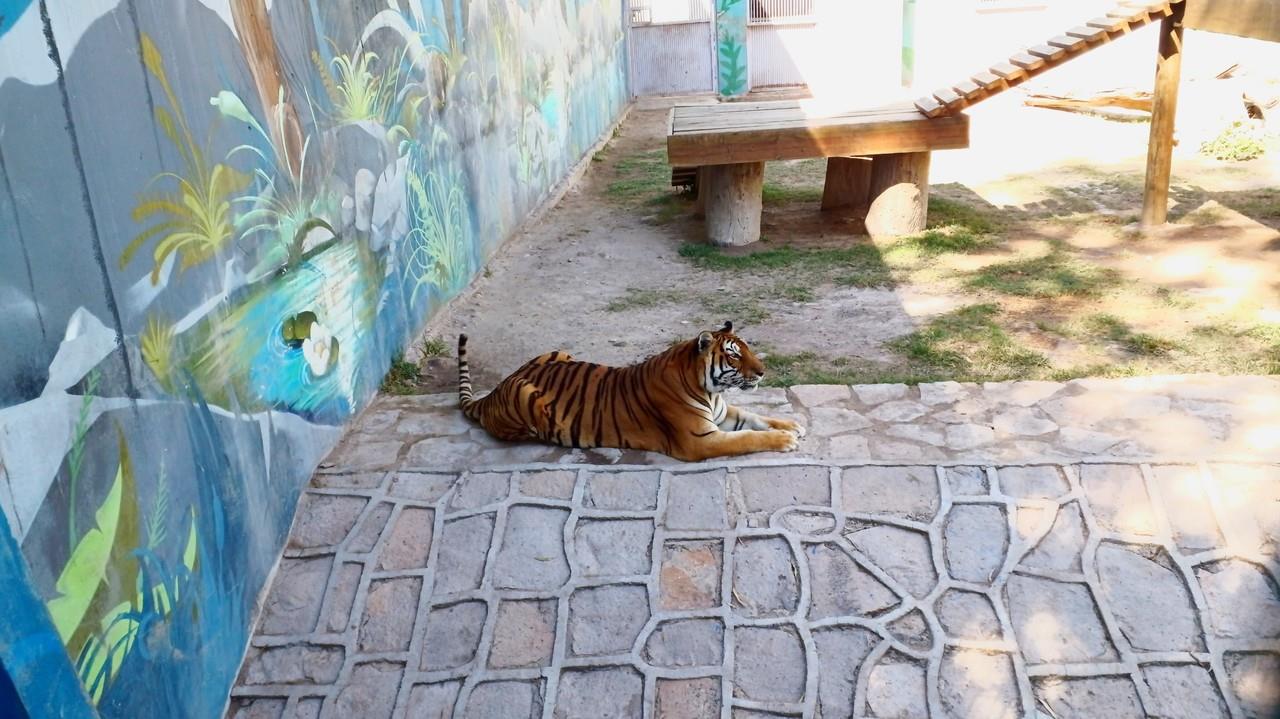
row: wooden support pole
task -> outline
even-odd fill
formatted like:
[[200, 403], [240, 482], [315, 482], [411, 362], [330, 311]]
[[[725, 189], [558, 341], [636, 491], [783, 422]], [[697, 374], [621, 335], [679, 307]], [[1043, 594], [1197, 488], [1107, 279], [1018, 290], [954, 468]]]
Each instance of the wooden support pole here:
[[698, 167], [696, 171], [695, 188], [694, 218], [698, 219], [705, 219], [706, 213], [707, 183], [707, 167]]
[[1167, 220], [1169, 186], [1171, 173], [1173, 141], [1182, 60], [1183, 26], [1186, 2], [1171, 4], [1172, 14], [1162, 20], [1159, 41], [1159, 52], [1156, 72], [1146, 172], [1142, 218], [1142, 227], [1162, 226]]
[[823, 211], [856, 209], [864, 207], [867, 203], [872, 171], [872, 159], [863, 157], [829, 157], [827, 161], [826, 175], [821, 205]]
[[705, 205], [707, 236], [712, 245], [731, 246], [750, 244], [759, 240], [762, 208], [762, 197], [765, 162], [707, 166], [703, 168], [704, 173], [700, 180], [705, 180]]
[[870, 203], [866, 219], [867, 233], [873, 237], [884, 237], [906, 235], [922, 232], [926, 227], [929, 189], [928, 179], [931, 153], [925, 152], [878, 155], [873, 158], [869, 195]]

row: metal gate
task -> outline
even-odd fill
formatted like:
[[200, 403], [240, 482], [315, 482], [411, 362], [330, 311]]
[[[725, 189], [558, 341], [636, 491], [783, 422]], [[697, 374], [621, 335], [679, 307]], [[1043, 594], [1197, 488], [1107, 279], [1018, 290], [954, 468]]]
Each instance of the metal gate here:
[[714, 30], [712, 0], [629, 0], [631, 51], [630, 69], [633, 92], [637, 95], [660, 95], [711, 92], [715, 91]]

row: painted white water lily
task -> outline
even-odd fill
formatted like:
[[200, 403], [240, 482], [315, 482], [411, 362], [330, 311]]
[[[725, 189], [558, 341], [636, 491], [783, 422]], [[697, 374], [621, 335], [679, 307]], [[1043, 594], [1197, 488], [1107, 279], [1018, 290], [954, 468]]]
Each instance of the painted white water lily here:
[[313, 322], [310, 328], [310, 336], [302, 341], [303, 356], [312, 372], [317, 377], [325, 375], [336, 361], [336, 352], [337, 342], [330, 331], [318, 322]]

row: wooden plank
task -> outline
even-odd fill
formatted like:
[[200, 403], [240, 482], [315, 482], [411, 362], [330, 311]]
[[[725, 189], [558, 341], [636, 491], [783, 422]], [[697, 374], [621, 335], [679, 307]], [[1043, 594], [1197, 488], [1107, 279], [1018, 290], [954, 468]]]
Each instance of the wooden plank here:
[[676, 105], [673, 109], [677, 110], [681, 115], [688, 114], [711, 113], [738, 112], [777, 107], [792, 107], [798, 109], [801, 104], [796, 100], [776, 100], [774, 101], [761, 101], [722, 103], [706, 103], [687, 105]]
[[1012, 84], [1026, 78], [1027, 75], [1025, 71], [1007, 62], [1000, 62], [990, 68], [991, 72], [999, 76], [1004, 80]]
[[1101, 28], [1081, 26], [1077, 26], [1067, 31], [1067, 36], [1077, 37], [1092, 42], [1107, 39], [1107, 31]]
[[949, 107], [958, 103], [963, 102], [963, 97], [950, 88], [941, 88], [934, 91], [933, 96], [938, 100]]
[[1056, 61], [1066, 56], [1067, 53], [1065, 49], [1046, 45], [1038, 45], [1029, 49], [1029, 52], [1033, 55], [1047, 59], [1047, 60]]
[[1137, 12], [1131, 12], [1127, 10], [1118, 9], [1107, 13], [1107, 16], [1124, 20], [1131, 25], [1135, 23], [1142, 25], [1147, 23], [1151, 20], [1145, 11]]
[[1099, 17], [1086, 22], [1086, 26], [1105, 30], [1109, 32], [1120, 32], [1128, 30], [1128, 20], [1123, 18]]
[[856, 124], [864, 122], [889, 121], [904, 121], [921, 120], [920, 113], [913, 106], [904, 106], [890, 111], [867, 111], [828, 116], [809, 116], [799, 113], [773, 118], [765, 122], [759, 122], [750, 117], [731, 115], [720, 117], [684, 121], [676, 127], [672, 135], [694, 134], [744, 128], [767, 129], [781, 129], [821, 124]]
[[1025, 52], [1022, 52], [1010, 57], [1009, 61], [1013, 64], [1028, 71], [1033, 71], [1045, 65], [1045, 59]]
[[932, 96], [918, 98], [914, 105], [919, 112], [930, 118], [938, 117], [944, 114], [947, 109], [944, 104], [940, 102]]
[[1149, 227], [1163, 225], [1167, 219], [1169, 186], [1171, 171], [1174, 129], [1182, 61], [1183, 21], [1186, 4], [1180, 3], [1173, 7], [1173, 14], [1162, 21], [1161, 25], [1146, 172], [1142, 218], [1142, 226]]
[[1077, 52], [1088, 48], [1088, 43], [1080, 38], [1072, 37], [1065, 35], [1059, 35], [1047, 41], [1050, 46], [1062, 48], [1070, 52]]
[[671, 136], [667, 138], [669, 162], [682, 165], [709, 165], [840, 156], [875, 155], [943, 149], [963, 149], [969, 145], [969, 117], [962, 112], [930, 120], [918, 114], [915, 121], [868, 122], [855, 126], [840, 124], [763, 131], [753, 130]]
[[1185, 3], [1185, 27], [1280, 43], [1280, 3], [1275, 0], [1234, 0], [1228, 3], [1221, 0], [1196, 0]]
[[995, 92], [1000, 90], [996, 87], [1003, 84], [1004, 80], [997, 75], [989, 71], [982, 71], [971, 76], [972, 80], [982, 86], [985, 90]]
[[777, 122], [764, 126], [734, 121], [683, 132], [677, 132], [671, 137], [687, 137], [751, 131], [798, 130], [825, 127], [842, 127], [855, 128], [862, 125], [872, 124], [924, 122], [929, 119], [913, 107], [904, 112], [886, 115], [882, 114], [858, 117], [800, 118], [787, 122]]
[[962, 81], [953, 86], [953, 90], [960, 95], [966, 100], [971, 100], [986, 91], [985, 87], [970, 79]]

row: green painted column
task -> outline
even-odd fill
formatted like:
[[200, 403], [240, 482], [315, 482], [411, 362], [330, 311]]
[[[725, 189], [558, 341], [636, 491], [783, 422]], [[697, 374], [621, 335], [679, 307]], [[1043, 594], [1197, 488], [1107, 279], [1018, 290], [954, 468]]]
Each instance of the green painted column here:
[[716, 0], [716, 27], [718, 82], [718, 93], [725, 98], [744, 95], [749, 91], [747, 48], [748, 0]]
[[901, 74], [901, 82], [903, 86], [910, 86], [914, 81], [915, 55], [915, 34], [916, 0], [903, 0]]

